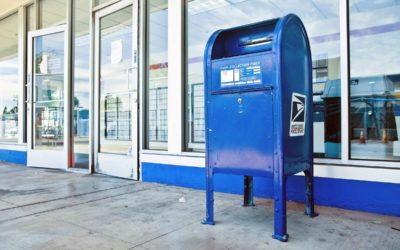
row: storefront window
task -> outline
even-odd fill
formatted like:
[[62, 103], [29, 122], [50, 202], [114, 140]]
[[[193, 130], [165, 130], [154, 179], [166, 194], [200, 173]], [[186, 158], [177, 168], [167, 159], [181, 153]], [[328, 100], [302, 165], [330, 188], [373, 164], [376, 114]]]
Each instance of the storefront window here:
[[168, 133], [168, 48], [168, 0], [152, 0], [148, 2], [149, 17], [148, 26], [148, 42], [147, 73], [146, 109], [146, 140], [148, 149], [167, 149]]
[[124, 8], [100, 18], [99, 47], [100, 52], [99, 79], [99, 91], [100, 111], [99, 118], [100, 122], [99, 131], [100, 137], [99, 148], [99, 152], [104, 153], [124, 154], [128, 155], [132, 155], [132, 132], [133, 112], [132, 107], [133, 101], [136, 95], [131, 79], [131, 71], [133, 63], [133, 37], [132, 6], [128, 6]]
[[0, 21], [0, 40], [1, 38], [0, 47], [0, 142], [18, 142], [18, 64], [18, 14], [16, 13], [1, 20]]
[[45, 28], [62, 24], [66, 24], [67, 5], [67, 1], [65, 0], [39, 0], [39, 24], [40, 28]]
[[64, 43], [65, 37], [62, 31], [57, 33], [49, 34], [35, 37], [33, 45], [33, 79], [34, 99], [32, 107], [34, 114], [34, 120], [33, 124], [34, 128], [34, 149], [51, 150], [62, 150], [65, 143], [63, 134], [65, 129], [64, 116], [64, 85], [66, 84], [64, 80], [64, 57], [65, 59]]
[[73, 75], [73, 88], [74, 92], [73, 105], [73, 116], [74, 154], [74, 167], [88, 169], [89, 163], [89, 121], [90, 107], [89, 103], [90, 99], [89, 93], [90, 89], [90, 34], [89, 36], [91, 14], [90, 5], [91, 0], [74, 0], [73, 5], [73, 9], [74, 13], [73, 18], [73, 32], [74, 36], [73, 49], [74, 54], [73, 59], [74, 68]]
[[351, 159], [380, 160], [400, 160], [400, 75], [400, 18], [399, 14], [400, 6], [399, 1], [383, 1], [349, 0], [350, 20], [350, 123]]
[[205, 132], [204, 127], [204, 96], [203, 55], [206, 42], [213, 32], [219, 29], [231, 27], [283, 16], [289, 13], [297, 14], [304, 23], [310, 40], [313, 63], [314, 121], [314, 153], [316, 157], [331, 158], [340, 158], [340, 57], [339, 34], [339, 1], [324, 0], [316, 2], [311, 0], [303, 1], [282, 1], [274, 0], [268, 1], [246, 0], [239, 1], [217, 0], [194, 0], [187, 2], [187, 72], [186, 99], [186, 143], [188, 151], [204, 151]]

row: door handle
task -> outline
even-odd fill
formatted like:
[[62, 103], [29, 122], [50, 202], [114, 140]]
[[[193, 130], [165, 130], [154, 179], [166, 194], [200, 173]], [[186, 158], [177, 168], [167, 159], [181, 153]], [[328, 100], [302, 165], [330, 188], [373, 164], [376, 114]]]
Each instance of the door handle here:
[[29, 84], [24, 85], [26, 86], [27, 90], [25, 103], [29, 104], [30, 103], [31, 95], [31, 85]]
[[133, 90], [136, 91], [136, 87], [132, 86], [131, 85], [131, 78], [130, 80], [131, 72], [136, 69], [138, 68], [136, 67], [131, 67], [127, 69], [126, 78], [127, 76], [126, 82], [127, 80], [127, 86], [129, 91]]
[[34, 87], [33, 89], [32, 87], [33, 95], [33, 99], [32, 103], [36, 103], [37, 99], [37, 94], [36, 87]]
[[134, 49], [133, 54], [133, 67], [135, 67], [136, 69], [137, 65], [137, 51], [138, 50]]
[[31, 74], [29, 73], [27, 73], [27, 80], [26, 78], [27, 82], [26, 85], [25, 85], [27, 89], [25, 90], [27, 91], [26, 94], [26, 100], [25, 102], [29, 104], [32, 96], [30, 95], [32, 95], [31, 90]]

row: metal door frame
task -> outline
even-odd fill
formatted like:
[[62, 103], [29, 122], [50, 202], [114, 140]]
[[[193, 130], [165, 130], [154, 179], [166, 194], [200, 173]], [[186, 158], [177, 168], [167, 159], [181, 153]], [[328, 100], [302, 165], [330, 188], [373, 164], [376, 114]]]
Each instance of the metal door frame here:
[[[26, 80], [27, 93], [27, 165], [33, 167], [40, 167], [62, 169], [68, 169], [70, 162], [70, 157], [68, 157], [71, 149], [70, 141], [71, 132], [69, 126], [71, 119], [70, 115], [71, 111], [70, 104], [71, 106], [71, 95], [69, 79], [69, 67], [70, 53], [69, 48], [67, 26], [65, 25], [58, 26], [32, 31], [28, 33], [28, 50], [27, 57], [28, 62], [27, 69], [27, 82]], [[34, 149], [34, 131], [35, 127], [34, 123], [35, 121], [34, 114], [35, 116], [34, 105], [34, 66], [34, 38], [64, 32], [64, 114], [64, 132], [63, 130], [64, 141], [63, 150], [58, 151]]]
[[[112, 163], [114, 166], [132, 164], [133, 170], [132, 174], [129, 178], [137, 180], [139, 179], [139, 138], [138, 134], [139, 122], [138, 118], [139, 114], [139, 108], [138, 104], [139, 100], [138, 67], [138, 34], [139, 30], [138, 9], [138, 1], [126, 0], [122, 0], [99, 10], [94, 13], [94, 17], [93, 24], [94, 24], [93, 51], [94, 58], [92, 70], [93, 75], [92, 88], [94, 92], [93, 97], [93, 146], [91, 147], [93, 151], [93, 167], [92, 172], [101, 172], [99, 165], [99, 161]], [[99, 86], [100, 76], [100, 21], [101, 18], [118, 11], [128, 6], [132, 6], [132, 58], [131, 73], [133, 86], [136, 86], [136, 94], [133, 94], [132, 103], [132, 122], [131, 126], [132, 136], [131, 140], [132, 144], [132, 155], [130, 156], [120, 154], [104, 153], [99, 153], [100, 139], [100, 90]], [[100, 155], [102, 159], [98, 159]]]

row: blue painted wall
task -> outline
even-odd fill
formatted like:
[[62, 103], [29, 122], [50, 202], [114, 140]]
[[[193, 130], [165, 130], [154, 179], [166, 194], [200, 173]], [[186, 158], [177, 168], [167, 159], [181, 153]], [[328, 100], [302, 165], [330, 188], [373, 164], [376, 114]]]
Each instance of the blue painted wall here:
[[[400, 184], [350, 180], [315, 177], [315, 200], [316, 204], [321, 205], [389, 215], [400, 216]], [[198, 189], [205, 189], [205, 168], [187, 167], [182, 166], [147, 163], [142, 163], [142, 181], [161, 183]], [[242, 194], [243, 190], [243, 177], [238, 175], [216, 174], [214, 183], [216, 191], [237, 194]], [[292, 176], [288, 178], [287, 189], [288, 200], [300, 202], [304, 202], [305, 198], [305, 181], [303, 176]], [[256, 196], [261, 197], [271, 198], [273, 194], [272, 178], [262, 178], [254, 177], [254, 192]]]
[[4, 150], [3, 150], [0, 150], [0, 161], [3, 161], [13, 163], [26, 165], [27, 163], [27, 152], [25, 151]]

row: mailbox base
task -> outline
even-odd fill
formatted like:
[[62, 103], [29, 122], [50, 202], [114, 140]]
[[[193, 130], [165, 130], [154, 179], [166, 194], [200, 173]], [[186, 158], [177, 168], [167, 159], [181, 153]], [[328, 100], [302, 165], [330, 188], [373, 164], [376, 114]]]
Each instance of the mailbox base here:
[[244, 194], [243, 207], [254, 206], [255, 206], [254, 204], [253, 185], [253, 176], [244, 176]]
[[201, 222], [202, 224], [207, 225], [215, 225], [214, 221], [208, 221], [207, 219], [203, 219]]
[[202, 220], [202, 224], [213, 225], [214, 225], [214, 185], [213, 181], [214, 173], [213, 169], [209, 167], [207, 167], [206, 172], [206, 215], [205, 219]]
[[277, 235], [275, 234], [271, 236], [273, 237], [271, 238], [276, 239], [282, 242], [287, 242], [289, 238], [289, 234]]
[[306, 206], [305, 215], [309, 216], [311, 218], [318, 216], [318, 213], [315, 212], [314, 201], [314, 183], [313, 168], [309, 168], [311, 169], [304, 171], [306, 183], [306, 190], [305, 194], [306, 198]]
[[317, 212], [309, 213], [306, 211], [305, 210], [304, 214], [309, 217], [312, 218], [317, 217], [319, 214]]

